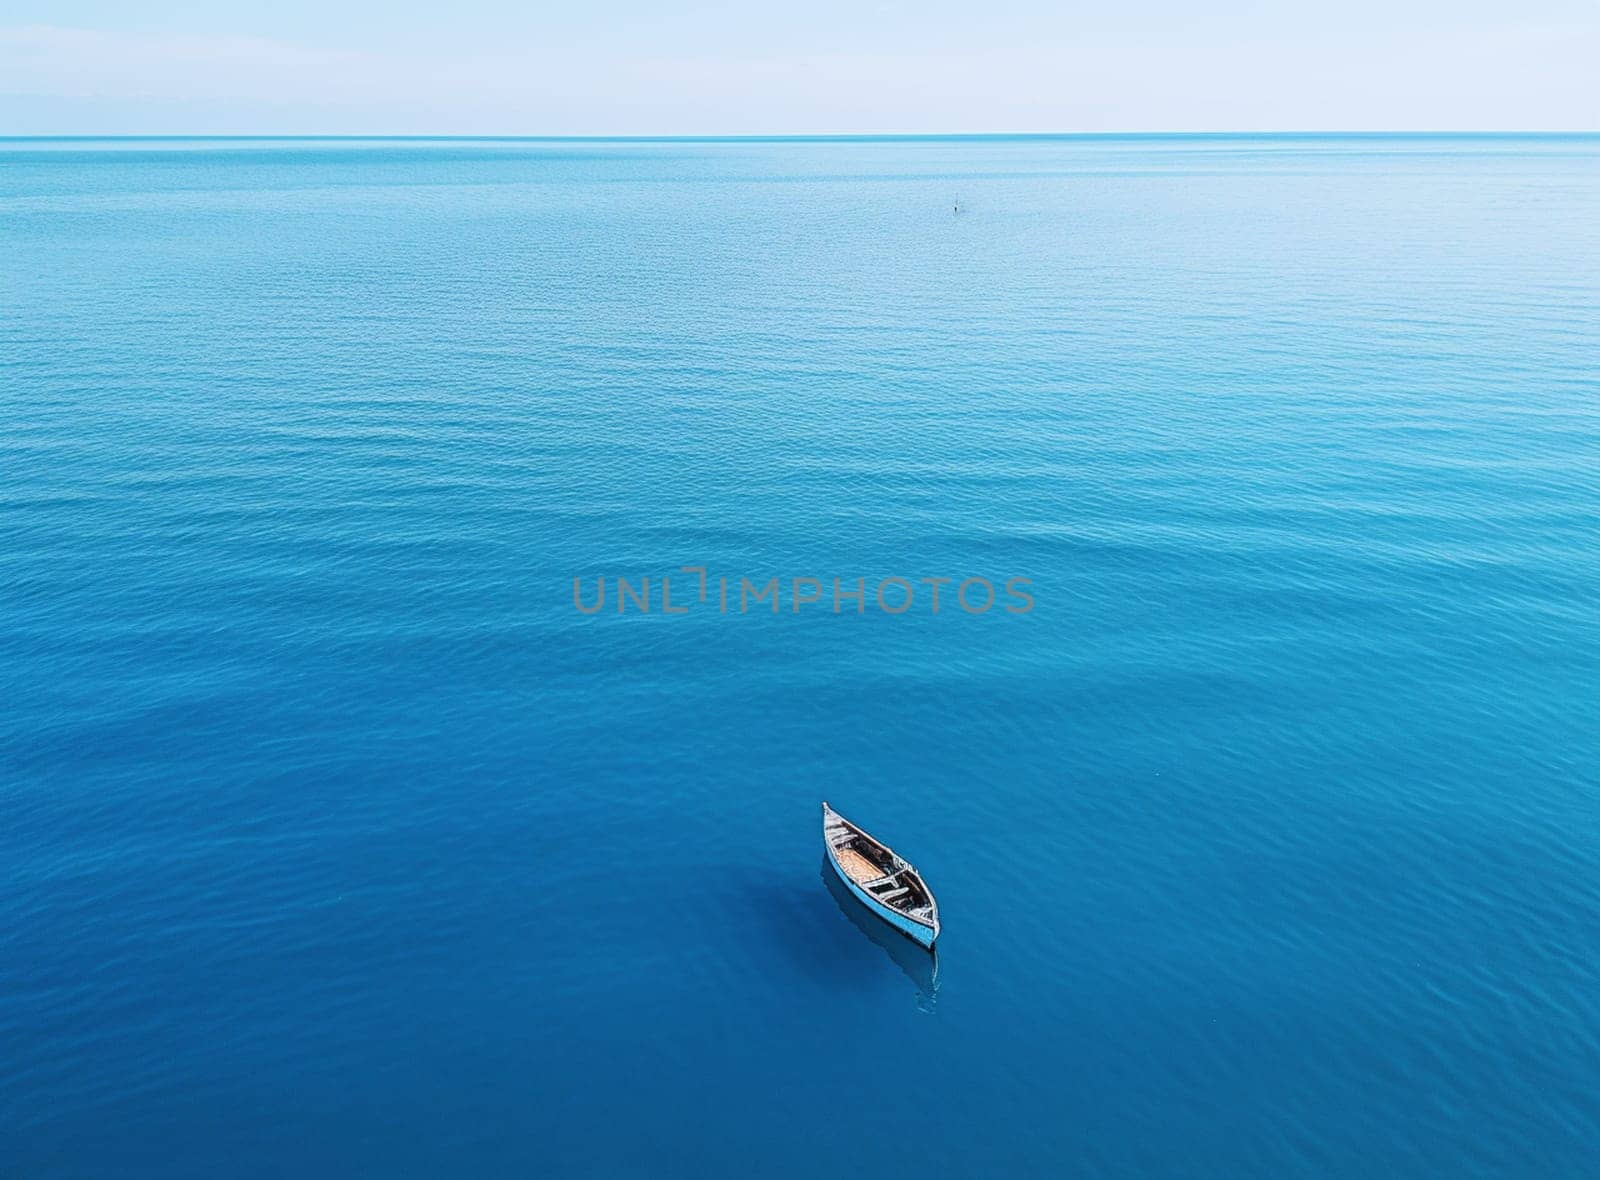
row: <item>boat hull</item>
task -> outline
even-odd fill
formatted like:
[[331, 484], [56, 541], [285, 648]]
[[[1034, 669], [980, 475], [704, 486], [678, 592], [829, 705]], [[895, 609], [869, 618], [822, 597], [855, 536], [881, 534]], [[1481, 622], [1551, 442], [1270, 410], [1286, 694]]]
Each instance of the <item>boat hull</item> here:
[[878, 901], [855, 883], [845, 872], [829, 848], [828, 861], [835, 874], [854, 897], [877, 917], [923, 947], [931, 949], [936, 937], [936, 929], [918, 922]]

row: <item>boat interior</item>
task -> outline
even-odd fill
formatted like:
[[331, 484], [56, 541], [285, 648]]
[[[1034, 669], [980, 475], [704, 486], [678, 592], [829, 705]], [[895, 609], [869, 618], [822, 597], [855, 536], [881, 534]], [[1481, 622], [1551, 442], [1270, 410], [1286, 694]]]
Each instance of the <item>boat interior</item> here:
[[826, 838], [840, 866], [853, 883], [884, 905], [927, 923], [932, 921], [932, 898], [915, 869], [884, 846], [833, 812], [825, 825]]

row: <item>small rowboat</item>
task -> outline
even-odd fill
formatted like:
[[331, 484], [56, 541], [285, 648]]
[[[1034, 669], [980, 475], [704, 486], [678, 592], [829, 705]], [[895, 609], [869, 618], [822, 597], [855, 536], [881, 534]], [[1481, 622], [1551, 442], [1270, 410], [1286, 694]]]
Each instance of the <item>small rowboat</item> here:
[[937, 903], [915, 868], [888, 848], [822, 802], [824, 840], [830, 864], [851, 893], [874, 914], [922, 946], [931, 948], [940, 933]]

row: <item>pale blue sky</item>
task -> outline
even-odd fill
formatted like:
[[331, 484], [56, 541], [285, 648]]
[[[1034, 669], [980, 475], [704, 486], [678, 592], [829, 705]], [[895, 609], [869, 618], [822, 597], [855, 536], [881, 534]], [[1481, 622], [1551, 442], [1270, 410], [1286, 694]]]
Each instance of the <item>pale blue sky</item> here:
[[184, 133], [746, 134], [757, 133], [1186, 130], [1597, 130], [1600, 122], [1600, 0], [1357, 0], [1320, 6], [1225, 0], [1204, 4], [1151, 0], [1093, 4], [1039, 0], [815, 0], [794, 4], [605, 2], [555, 6], [505, 0], [453, 0], [446, 4], [270, 2], [79, 3], [72, 0], [7, 0], [0, 8], [0, 134]]

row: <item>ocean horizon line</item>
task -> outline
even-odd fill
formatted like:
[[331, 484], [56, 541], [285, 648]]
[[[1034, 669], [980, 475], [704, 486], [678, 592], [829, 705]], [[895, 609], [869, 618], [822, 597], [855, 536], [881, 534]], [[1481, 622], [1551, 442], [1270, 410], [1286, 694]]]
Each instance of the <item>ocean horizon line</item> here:
[[52, 133], [0, 135], [0, 142], [184, 141], [319, 142], [646, 142], [677, 143], [710, 142], [818, 142], [1132, 140], [1374, 140], [1454, 139], [1459, 140], [1562, 139], [1600, 139], [1600, 130], [1528, 130], [1422, 130], [1256, 131], [1234, 130], [1190, 131], [922, 132], [607, 134], [366, 133], [238, 133], [228, 132]]

